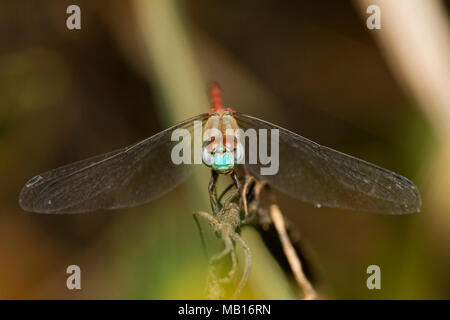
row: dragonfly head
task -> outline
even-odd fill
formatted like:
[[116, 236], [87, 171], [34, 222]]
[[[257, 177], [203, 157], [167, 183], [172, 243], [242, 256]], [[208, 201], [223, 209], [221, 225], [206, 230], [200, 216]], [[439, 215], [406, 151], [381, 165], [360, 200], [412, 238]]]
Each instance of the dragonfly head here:
[[215, 151], [213, 156], [212, 161], [211, 167], [215, 170], [221, 173], [227, 173], [231, 171], [234, 167], [234, 157], [233, 153], [228, 150], [224, 147], [218, 147]]
[[202, 159], [204, 164], [211, 168], [219, 173], [226, 174], [232, 172], [236, 163], [240, 163], [243, 157], [243, 149], [240, 143], [217, 143], [214, 139], [211, 141], [206, 141], [203, 146]]

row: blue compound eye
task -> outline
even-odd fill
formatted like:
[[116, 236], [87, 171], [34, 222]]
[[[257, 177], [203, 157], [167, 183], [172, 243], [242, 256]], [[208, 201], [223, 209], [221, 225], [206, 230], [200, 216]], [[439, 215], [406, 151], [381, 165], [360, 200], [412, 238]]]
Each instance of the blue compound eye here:
[[203, 149], [202, 156], [202, 160], [203, 162], [206, 166], [211, 167], [212, 165], [213, 156], [212, 153], [207, 150], [208, 149], [204, 147]]
[[216, 170], [220, 172], [226, 172], [230, 170], [234, 167], [234, 160], [232, 154], [229, 152], [224, 152], [226, 148], [220, 147], [216, 150], [216, 151], [214, 155], [212, 166], [214, 170]]
[[244, 163], [245, 157], [244, 149], [241, 143], [238, 143], [234, 151], [234, 155], [235, 159], [234, 158], [235, 163], [241, 164]]

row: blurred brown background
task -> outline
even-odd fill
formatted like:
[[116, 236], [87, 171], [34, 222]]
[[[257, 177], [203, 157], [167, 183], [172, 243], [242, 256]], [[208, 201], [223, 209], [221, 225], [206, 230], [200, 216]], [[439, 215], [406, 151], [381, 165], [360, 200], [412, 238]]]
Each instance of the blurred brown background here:
[[[18, 205], [18, 195], [25, 182], [36, 174], [68, 163], [134, 143], [186, 118], [208, 110], [205, 87], [208, 80], [216, 80], [224, 87], [225, 104], [238, 110], [278, 124], [317, 142], [377, 164], [410, 178], [418, 185], [423, 197], [423, 209], [418, 215], [389, 216], [315, 207], [279, 194], [282, 211], [295, 223], [316, 253], [324, 281], [323, 297], [343, 299], [436, 299], [450, 298], [450, 206], [448, 195], [450, 191], [449, 121], [450, 56], [448, 20], [450, 1], [398, 1], [397, 8], [387, 1], [378, 1], [382, 8], [382, 30], [368, 30], [366, 24], [365, 1], [184, 1], [3, 1], [0, 8], [0, 299], [58, 298], [136, 298], [143, 299], [202, 298], [206, 263], [191, 212], [197, 209], [208, 210], [207, 187], [208, 176], [204, 172], [160, 199], [138, 208], [76, 215], [42, 215], [23, 212]], [[295, 290], [263, 247], [257, 247], [252, 275], [243, 298], [295, 299]], [[80, 265], [82, 272], [82, 291], [69, 291], [66, 287], [66, 267], [71, 264]], [[66, 7], [75, 3], [81, 7], [81, 30], [71, 31], [66, 28]], [[366, 269], [371, 263], [381, 266], [381, 290], [368, 290]], [[249, 244], [258, 243], [258, 238], [249, 231]]]

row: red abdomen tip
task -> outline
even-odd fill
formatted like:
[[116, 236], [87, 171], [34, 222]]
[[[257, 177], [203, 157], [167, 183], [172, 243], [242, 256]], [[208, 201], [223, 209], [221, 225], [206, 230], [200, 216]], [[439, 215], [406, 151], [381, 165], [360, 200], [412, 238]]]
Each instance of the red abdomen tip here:
[[216, 111], [219, 110], [223, 109], [222, 91], [218, 83], [214, 82], [209, 85], [209, 93], [210, 101], [212, 108], [216, 110]]

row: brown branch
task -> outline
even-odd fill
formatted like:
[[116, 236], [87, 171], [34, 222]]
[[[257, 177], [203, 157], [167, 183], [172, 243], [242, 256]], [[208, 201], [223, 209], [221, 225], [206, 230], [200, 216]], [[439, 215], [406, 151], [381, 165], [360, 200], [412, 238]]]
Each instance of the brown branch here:
[[304, 294], [304, 300], [310, 300], [315, 299], [317, 295], [311, 284], [308, 280], [303, 272], [302, 265], [300, 260], [291, 242], [287, 233], [284, 219], [282, 214], [279, 208], [276, 204], [271, 204], [270, 209], [270, 214], [275, 227], [278, 233], [282, 247], [295, 278], [298, 284], [302, 290]]

